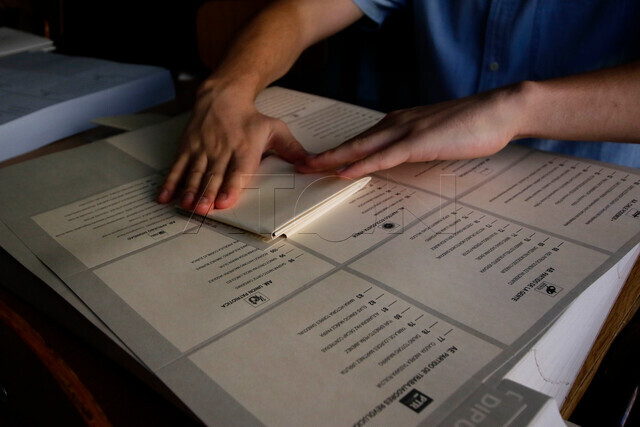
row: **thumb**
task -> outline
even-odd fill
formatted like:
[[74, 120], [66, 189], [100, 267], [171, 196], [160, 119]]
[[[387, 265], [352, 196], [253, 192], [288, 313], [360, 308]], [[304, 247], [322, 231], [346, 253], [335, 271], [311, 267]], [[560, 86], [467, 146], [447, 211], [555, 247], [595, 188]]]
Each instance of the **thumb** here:
[[307, 152], [297, 139], [293, 135], [285, 123], [278, 120], [276, 123], [273, 135], [269, 145], [281, 158], [293, 164], [302, 162], [308, 154]]

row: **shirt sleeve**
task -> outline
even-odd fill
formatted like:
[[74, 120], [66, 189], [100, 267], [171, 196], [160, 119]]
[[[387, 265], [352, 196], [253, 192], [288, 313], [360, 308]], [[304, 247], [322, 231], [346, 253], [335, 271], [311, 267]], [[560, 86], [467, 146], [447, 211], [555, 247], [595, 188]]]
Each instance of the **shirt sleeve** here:
[[406, 6], [407, 0], [352, 0], [370, 20], [379, 26], [393, 10]]

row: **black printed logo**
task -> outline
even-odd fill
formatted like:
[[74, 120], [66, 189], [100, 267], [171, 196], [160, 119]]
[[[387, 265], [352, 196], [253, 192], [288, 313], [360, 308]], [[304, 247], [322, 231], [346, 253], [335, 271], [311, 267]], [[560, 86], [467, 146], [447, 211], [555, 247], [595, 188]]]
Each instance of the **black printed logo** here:
[[396, 233], [400, 226], [399, 224], [393, 222], [387, 221], [378, 226], [381, 230], [388, 232], [392, 232]]
[[420, 412], [432, 402], [433, 402], [433, 399], [415, 389], [413, 389], [404, 396], [400, 401], [404, 405], [418, 413]]
[[244, 299], [246, 302], [255, 307], [263, 304], [270, 300], [265, 296], [259, 292], [257, 292], [252, 295]]
[[541, 284], [536, 287], [536, 291], [540, 292], [548, 296], [553, 297], [554, 297], [564, 289], [561, 287], [548, 282], [542, 282]]

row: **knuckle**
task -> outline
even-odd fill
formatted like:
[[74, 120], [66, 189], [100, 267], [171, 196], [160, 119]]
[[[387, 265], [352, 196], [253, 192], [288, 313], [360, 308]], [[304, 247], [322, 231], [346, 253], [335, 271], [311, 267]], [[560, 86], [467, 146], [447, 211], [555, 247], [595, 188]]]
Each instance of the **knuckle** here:
[[168, 185], [175, 185], [175, 183], [179, 180], [182, 175], [182, 173], [178, 171], [172, 171], [166, 176], [165, 181], [165, 186]]
[[200, 157], [198, 158], [193, 160], [190, 165], [188, 172], [191, 175], [201, 175], [204, 173], [208, 163], [208, 159]]
[[214, 171], [210, 171], [203, 175], [203, 181], [213, 184], [215, 184], [221, 182], [223, 178], [223, 175]]
[[351, 147], [358, 151], [362, 150], [366, 145], [366, 139], [362, 137], [356, 137], [350, 142]]
[[188, 177], [198, 177], [203, 175], [204, 169], [197, 164], [192, 164], [187, 173]]
[[370, 157], [370, 162], [373, 166], [378, 167], [382, 166], [384, 164], [385, 158], [382, 152], [374, 152]]
[[217, 179], [213, 179], [213, 176], [212, 179], [207, 179], [202, 181], [200, 186], [202, 189], [202, 193], [209, 195], [214, 194], [216, 193], [220, 185], [221, 180]]
[[159, 191], [172, 191], [175, 187], [175, 183], [167, 181], [165, 181], [160, 187]]
[[199, 187], [200, 181], [192, 181], [190, 180], [184, 187], [184, 192], [186, 193], [188, 192], [193, 193], [197, 192]]
[[199, 129], [188, 129], [182, 138], [182, 146], [188, 149], [192, 149], [196, 147], [200, 146], [201, 142], [203, 136]]

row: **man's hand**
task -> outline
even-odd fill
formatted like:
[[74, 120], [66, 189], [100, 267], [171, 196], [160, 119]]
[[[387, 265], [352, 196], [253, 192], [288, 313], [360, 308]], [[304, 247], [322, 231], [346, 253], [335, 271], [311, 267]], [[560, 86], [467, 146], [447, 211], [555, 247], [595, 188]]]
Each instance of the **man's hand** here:
[[156, 199], [161, 203], [168, 203], [174, 196], [182, 183], [181, 206], [186, 209], [194, 209], [199, 214], [205, 214], [213, 208], [229, 208], [236, 202], [244, 181], [257, 169], [263, 152], [272, 149], [284, 159], [291, 162], [302, 161], [306, 153], [283, 122], [260, 114], [254, 106], [254, 98], [260, 91], [285, 74], [307, 47], [343, 29], [364, 15], [352, 0], [280, 0], [272, 2], [245, 27], [230, 46], [224, 59], [201, 88], [174, 164]]
[[199, 214], [204, 215], [214, 208], [219, 209], [228, 208], [235, 204], [245, 182], [258, 168], [262, 154], [271, 148], [285, 160], [294, 163], [304, 159], [306, 152], [282, 121], [260, 114], [255, 108], [253, 99], [242, 97], [232, 91], [221, 92], [216, 90], [213, 84], [206, 82], [201, 88], [188, 125], [182, 138], [176, 159], [160, 190], [157, 200], [161, 203], [169, 203], [182, 185], [180, 205], [183, 209], [192, 210]]
[[538, 82], [526, 81], [469, 97], [432, 105], [394, 112], [370, 129], [337, 147], [315, 156], [308, 156], [303, 164], [296, 168], [304, 173], [336, 169], [340, 175], [351, 178], [392, 167], [404, 162], [464, 159], [491, 155], [503, 148], [509, 141], [520, 138], [543, 138], [563, 140], [640, 142], [640, 121], [637, 116], [640, 109], [640, 60], [621, 66]]
[[392, 112], [370, 129], [335, 148], [314, 156], [308, 156], [304, 163], [297, 167], [298, 171], [305, 173], [336, 169], [341, 176], [353, 178], [377, 171], [387, 169], [405, 162], [413, 162], [460, 159], [488, 156], [497, 152], [516, 136], [517, 122], [517, 108], [513, 101], [517, 89], [510, 87], [503, 89], [443, 103]]

